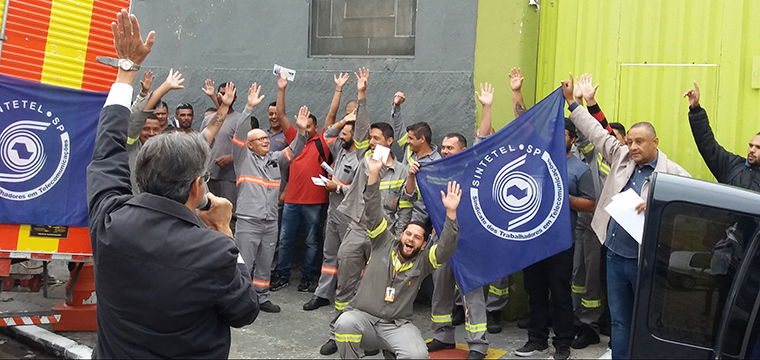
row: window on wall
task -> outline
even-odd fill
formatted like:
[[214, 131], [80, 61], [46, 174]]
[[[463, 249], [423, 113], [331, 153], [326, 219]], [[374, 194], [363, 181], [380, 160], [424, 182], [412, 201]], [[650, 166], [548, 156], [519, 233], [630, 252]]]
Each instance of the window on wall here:
[[386, 57], [410, 57], [415, 55], [416, 18], [417, 0], [312, 0], [311, 11], [310, 56], [318, 57], [323, 56], [343, 57], [352, 56]]

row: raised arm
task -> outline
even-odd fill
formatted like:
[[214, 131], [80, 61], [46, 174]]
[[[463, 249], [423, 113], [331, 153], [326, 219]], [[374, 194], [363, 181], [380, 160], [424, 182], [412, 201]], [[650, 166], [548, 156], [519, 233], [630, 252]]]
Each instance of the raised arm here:
[[745, 159], [740, 156], [727, 151], [718, 143], [710, 126], [706, 111], [700, 106], [699, 101], [700, 94], [698, 85], [694, 81], [694, 88], [687, 91], [684, 95], [689, 101], [689, 113], [688, 113], [690, 125], [695, 142], [700, 153], [709, 169], [719, 182], [726, 182], [731, 179], [726, 178], [729, 174], [731, 169], [738, 163], [743, 163]]
[[407, 134], [405, 121], [402, 115], [400, 106], [405, 102], [405, 97], [404, 93], [400, 92], [396, 92], [394, 95], [393, 106], [391, 116], [392, 120], [391, 122], [394, 132], [394, 136], [399, 146], [404, 147], [407, 142]]
[[355, 73], [357, 80], [357, 88], [358, 94], [357, 99], [356, 120], [354, 128], [354, 140], [357, 150], [357, 155], [362, 159], [363, 155], [369, 148], [369, 140], [370, 124], [366, 101], [366, 91], [368, 86], [369, 72], [366, 68], [359, 69], [359, 74]]
[[177, 89], [184, 89], [184, 86], [182, 84], [185, 80], [179, 71], [175, 72], [171, 68], [165, 82], [156, 89], [150, 96], [143, 110], [152, 110], [155, 106], [169, 91]]
[[513, 106], [514, 114], [516, 118], [523, 114], [527, 109], [523, 97], [521, 90], [522, 84], [524, 79], [521, 75], [521, 68], [512, 68], [509, 76], [510, 78], [510, 86], [512, 90]]
[[457, 209], [461, 198], [462, 192], [460, 186], [457, 182], [453, 181], [448, 183], [447, 188], [447, 193], [441, 192], [441, 196], [442, 202], [446, 210], [446, 218], [443, 229], [440, 235], [438, 243], [434, 244], [430, 249], [429, 256], [429, 260], [434, 269], [439, 267], [447, 261], [454, 253], [458, 244], [459, 232], [459, 228], [457, 220]]
[[277, 114], [283, 133], [287, 133], [291, 125], [291, 124], [287, 117], [285, 110], [285, 91], [288, 85], [288, 81], [283, 72], [282, 76], [278, 75], [277, 76], [278, 94], [276, 104]]
[[485, 83], [485, 87], [483, 84], [480, 84], [480, 93], [476, 92], [477, 99], [482, 104], [481, 121], [477, 135], [482, 137], [486, 137], [490, 132], [491, 127], [492, 123], [491, 114], [491, 109], [493, 101], [493, 95], [494, 89], [492, 85], [488, 83]]
[[[87, 195], [90, 214], [99, 210], [99, 205], [109, 198], [132, 193], [126, 145], [126, 123], [129, 118], [129, 105], [132, 95], [132, 85], [136, 77], [136, 72], [124, 70], [120, 68], [100, 116], [92, 160], [87, 169]], [[123, 8], [117, 15], [117, 22], [111, 24], [116, 52], [120, 59], [128, 59], [139, 65], [143, 62], [150, 51], [155, 40], [155, 33], [150, 31], [144, 43], [141, 36], [139, 24], [136, 17], [128, 14]]]
[[334, 75], [335, 90], [333, 96], [329, 110], [325, 120], [324, 128], [327, 128], [331, 126], [335, 123], [336, 115], [340, 104], [342, 89], [349, 79], [349, 73], [340, 73], [339, 76]]
[[281, 166], [294, 160], [301, 152], [307, 140], [306, 135], [307, 134], [306, 129], [311, 119], [309, 118], [310, 112], [306, 106], [302, 106], [299, 111], [299, 114], [296, 119], [296, 124], [298, 128], [298, 133], [288, 147], [276, 153], [277, 158]]
[[[236, 88], [232, 82], [228, 82], [225, 86], [225, 93], [222, 97], [222, 102], [218, 108], [216, 114], [209, 122], [204, 130], [204, 134], [208, 143], [213, 144], [215, 137], [223, 124], [229, 112], [229, 109], [236, 96]], [[247, 121], [240, 121], [243, 122], [250, 123]]]
[[141, 92], [137, 96], [132, 104], [130, 108], [130, 112], [134, 114], [134, 113], [138, 112], [144, 108], [148, 100], [152, 83], [155, 78], [152, 71], [149, 70], [143, 73], [143, 80], [140, 80], [141, 88]]
[[[577, 84], [574, 89], [574, 93], [575, 101], [581, 106], [585, 98], [588, 107], [588, 111], [610, 135], [614, 136], [614, 133], [600, 107], [594, 98], [599, 85], [593, 86], [592, 75], [587, 75], [589, 76], [579, 78]], [[579, 131], [577, 133], [576, 144], [580, 152], [587, 155], [593, 151], [594, 147], [583, 132]], [[593, 161], [597, 160], [587, 157], [586, 162]], [[586, 92], [584, 93], [584, 88]]]
[[364, 199], [365, 203], [362, 221], [365, 224], [371, 240], [375, 239], [387, 230], [388, 223], [383, 213], [379, 187], [379, 174], [383, 165], [381, 161], [370, 158], [368, 160], [368, 176], [366, 188], [364, 194]]
[[211, 79], [206, 79], [205, 82], [205, 86], [201, 89], [207, 96], [211, 98], [211, 99], [214, 104], [215, 108], [219, 108], [220, 104], [218, 99], [216, 95], [215, 84]]

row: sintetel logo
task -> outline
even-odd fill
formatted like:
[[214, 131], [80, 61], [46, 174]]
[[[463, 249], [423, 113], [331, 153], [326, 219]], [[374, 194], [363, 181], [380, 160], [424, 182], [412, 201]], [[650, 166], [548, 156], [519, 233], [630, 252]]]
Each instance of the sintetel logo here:
[[[470, 187], [470, 199], [476, 216], [483, 227], [493, 234], [506, 240], [525, 241], [533, 239], [549, 229], [558, 218], [564, 201], [564, 186], [562, 176], [549, 153], [533, 145], [520, 144], [503, 146], [490, 152], [478, 163]], [[480, 187], [487, 187], [481, 194]]]

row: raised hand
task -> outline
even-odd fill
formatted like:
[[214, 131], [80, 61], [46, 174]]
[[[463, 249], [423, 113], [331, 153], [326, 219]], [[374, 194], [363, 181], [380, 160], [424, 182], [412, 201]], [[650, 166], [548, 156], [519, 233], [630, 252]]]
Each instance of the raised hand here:
[[418, 173], [420, 168], [420, 163], [416, 161], [415, 161], [411, 163], [409, 167], [409, 177], [411, 178], [416, 176], [416, 173]]
[[402, 92], [396, 92], [394, 95], [393, 105], [395, 106], [399, 106], [405, 102], [405, 94]]
[[568, 105], [573, 103], [571, 102], [574, 102], [573, 93], [574, 95], [574, 81], [572, 73], [569, 73], [569, 79], [567, 80], [561, 80], [561, 84], [564, 98], [568, 104]]
[[185, 80], [179, 72], [179, 71], [174, 72], [171, 68], [170, 71], [165, 82], [169, 87], [169, 89], [184, 89], [184, 86], [182, 84]]
[[210, 79], [206, 79], [205, 81], [205, 85], [202, 89], [202, 90], [206, 95], [210, 97], [214, 97], [216, 94], [215, 86], [215, 82], [214, 81]]
[[340, 75], [334, 75], [334, 80], [336, 87], [336, 91], [341, 91], [344, 85], [348, 82], [349, 78], [350, 78], [349, 73], [340, 73]]
[[509, 75], [510, 81], [510, 86], [513, 92], [514, 91], [520, 91], [521, 89], [524, 78], [521, 75], [521, 69], [519, 68], [512, 68]]
[[276, 75], [277, 77], [277, 81], [278, 89], [281, 90], [285, 90], [288, 85], [287, 74], [286, 74], [282, 72], [280, 74]]
[[596, 92], [600, 84], [593, 86], [593, 79], [591, 74], [583, 74], [578, 81], [577, 87], [580, 88], [584, 98], [589, 105], [596, 105], [595, 96]]
[[155, 41], [155, 32], [151, 31], [146, 38], [145, 42], [143, 42], [140, 31], [140, 27], [137, 18], [134, 14], [129, 14], [126, 9], [122, 9], [117, 15], [117, 21], [111, 23], [111, 27], [114, 38], [114, 45], [117, 55], [121, 59], [128, 59], [137, 64], [141, 64], [150, 52]]
[[382, 161], [374, 159], [370, 156], [368, 159], [368, 170], [370, 175], [375, 175], [375, 177], [378, 177], [383, 165]]
[[697, 84], [695, 80], [694, 83], [694, 89], [689, 89], [684, 95], [684, 97], [688, 97], [689, 105], [692, 108], [696, 108], [700, 106], [699, 103], [700, 94], [698, 85]]
[[[580, 86], [576, 86], [574, 89], [574, 97], [576, 102], [581, 105], [583, 104], [583, 93]], [[580, 80], [580, 76], [576, 78], [576, 83], [579, 84]]]
[[303, 132], [305, 132], [308, 125], [311, 120], [310, 117], [310, 112], [307, 106], [302, 106], [299, 111], [299, 113], [295, 120], [295, 122], [298, 128]]
[[369, 71], [365, 68], [359, 68], [359, 74], [355, 73], [355, 75], [357, 79], [357, 90], [360, 92], [365, 92], [368, 86]]
[[456, 215], [456, 210], [460, 202], [462, 191], [459, 184], [455, 181], [449, 181], [447, 187], [447, 193], [445, 194], [441, 190], [441, 196], [442, 202], [447, 211], [447, 216], [451, 217], [452, 212], [454, 216], [452, 219], [455, 219]]
[[493, 97], [494, 89], [492, 85], [486, 82], [484, 86], [481, 82], [480, 87], [481, 90], [479, 94], [476, 90], [477, 97], [482, 106], [491, 106], [493, 102]]
[[248, 90], [247, 108], [252, 109], [260, 103], [264, 99], [265, 95], [260, 95], [261, 90], [261, 86], [254, 83]]
[[235, 85], [231, 82], [228, 82], [225, 86], [225, 93], [221, 98], [222, 104], [229, 106], [231, 105], [235, 98], [236, 94], [236, 89]]
[[142, 89], [141, 93], [147, 95], [149, 92], [152, 85], [152, 83], [155, 78], [152, 71], [148, 69], [143, 75], [143, 80], [140, 80], [140, 82]]

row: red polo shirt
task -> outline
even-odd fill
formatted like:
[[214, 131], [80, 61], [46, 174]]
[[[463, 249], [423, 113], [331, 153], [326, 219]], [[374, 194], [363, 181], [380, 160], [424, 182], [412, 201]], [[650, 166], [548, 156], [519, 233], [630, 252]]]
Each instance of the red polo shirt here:
[[[329, 145], [338, 138], [332, 138], [327, 141], [323, 138], [324, 128], [323, 131], [317, 134], [312, 138], [307, 141], [301, 153], [291, 162], [285, 203], [300, 204], [321, 204], [328, 203], [328, 192], [324, 186], [316, 186], [310, 178], [324, 174], [319, 157], [319, 151], [316, 146], [316, 141], [321, 141], [325, 157], [329, 157]], [[295, 126], [291, 126], [285, 133], [286, 138], [290, 144], [297, 133]]]

